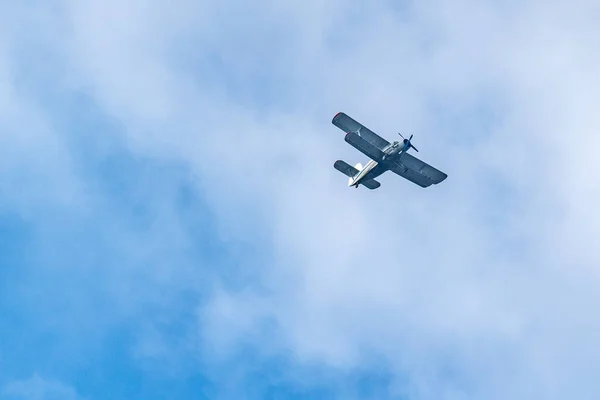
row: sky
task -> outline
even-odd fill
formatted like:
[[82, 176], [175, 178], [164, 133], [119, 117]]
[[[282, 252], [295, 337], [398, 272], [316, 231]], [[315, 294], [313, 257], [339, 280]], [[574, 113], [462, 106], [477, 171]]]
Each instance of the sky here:
[[[0, 399], [288, 399], [311, 398], [370, 399], [597, 399], [600, 369], [600, 251], [600, 168], [595, 154], [600, 144], [599, 3], [594, 1], [384, 0], [194, 1], [0, 0]], [[393, 174], [380, 176], [381, 187], [374, 191], [347, 188], [347, 178], [333, 168], [335, 160], [366, 164], [366, 157], [348, 145], [330, 119], [341, 110], [389, 140], [411, 133], [420, 158], [449, 174], [443, 184], [423, 189]]]

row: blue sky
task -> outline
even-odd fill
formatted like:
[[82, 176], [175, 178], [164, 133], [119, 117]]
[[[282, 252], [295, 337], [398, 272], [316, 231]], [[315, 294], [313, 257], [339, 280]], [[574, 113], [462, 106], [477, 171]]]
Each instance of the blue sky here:
[[[392, 1], [173, 1], [63, 1], [0, 2], [0, 399], [184, 399], [217, 398], [467, 399], [597, 398], [600, 367], [598, 302], [600, 225], [597, 150], [600, 102], [598, 7], [588, 2]], [[364, 157], [345, 143], [330, 119], [342, 110], [390, 140], [399, 132], [412, 133], [421, 158], [449, 174], [444, 184], [424, 190], [394, 176], [383, 176], [378, 191], [347, 189], [347, 179], [332, 168], [335, 159], [365, 163]]]

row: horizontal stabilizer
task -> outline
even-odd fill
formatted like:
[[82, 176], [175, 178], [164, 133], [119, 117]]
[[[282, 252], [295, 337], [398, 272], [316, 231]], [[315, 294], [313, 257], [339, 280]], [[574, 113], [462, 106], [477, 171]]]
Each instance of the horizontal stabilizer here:
[[368, 179], [370, 180], [365, 180], [360, 182], [360, 184], [364, 185], [366, 187], [372, 190], [376, 189], [382, 185], [377, 181], [374, 179]]
[[334, 164], [334, 168], [341, 172], [347, 176], [352, 177], [356, 176], [359, 172], [359, 170], [358, 170], [352, 166], [341, 160], [337, 160]]

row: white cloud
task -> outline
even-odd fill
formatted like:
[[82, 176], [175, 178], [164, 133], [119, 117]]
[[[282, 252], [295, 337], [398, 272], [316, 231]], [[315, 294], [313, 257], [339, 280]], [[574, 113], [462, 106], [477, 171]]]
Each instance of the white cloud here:
[[[11, 83], [12, 67], [6, 63], [7, 57], [0, 56], [0, 74], [2, 113], [0, 117], [0, 174], [3, 190], [2, 206], [9, 204], [18, 208], [21, 202], [29, 204], [43, 192], [50, 198], [68, 204], [72, 199], [70, 198], [72, 182], [63, 178], [69, 178], [69, 157], [65, 150], [60, 138], [48, 127], [44, 111], [39, 109], [39, 105], [27, 98], [15, 93], [15, 89]], [[60, 174], [62, 178], [60, 182], [54, 182], [61, 187], [45, 187], [44, 182], [52, 182], [55, 174]]]
[[[275, 262], [258, 270], [269, 295], [222, 291], [204, 311], [208, 337], [226, 345], [250, 335], [263, 317], [275, 318], [281, 337], [269, 338], [253, 335], [257, 346], [282, 346], [301, 360], [315, 360], [351, 368], [366, 348], [381, 353], [415, 384], [414, 398], [516, 398], [593, 397], [598, 360], [596, 332], [600, 321], [588, 308], [599, 300], [596, 290], [600, 258], [595, 248], [600, 221], [595, 205], [600, 199], [594, 150], [600, 121], [595, 108], [600, 96], [596, 48], [600, 35], [593, 22], [599, 8], [591, 2], [564, 3], [531, 1], [517, 4], [466, 1], [456, 2], [427, 1], [398, 12], [386, 4], [299, 2], [263, 2], [253, 8], [241, 4], [176, 2], [168, 7], [144, 2], [64, 2], [64, 20], [69, 26], [65, 49], [69, 84], [90, 93], [106, 113], [123, 123], [133, 152], [186, 161], [208, 187], [207, 194], [226, 236], [241, 241], [255, 230], [243, 220], [248, 211], [269, 228]], [[336, 111], [345, 111], [390, 140], [397, 131], [413, 132], [420, 157], [449, 173], [447, 182], [424, 191], [395, 176], [382, 176], [382, 188], [375, 192], [345, 188], [346, 179], [331, 167], [336, 158], [362, 162], [363, 157], [343, 142], [343, 134], [329, 123]], [[478, 113], [483, 105], [492, 108], [492, 118]]]

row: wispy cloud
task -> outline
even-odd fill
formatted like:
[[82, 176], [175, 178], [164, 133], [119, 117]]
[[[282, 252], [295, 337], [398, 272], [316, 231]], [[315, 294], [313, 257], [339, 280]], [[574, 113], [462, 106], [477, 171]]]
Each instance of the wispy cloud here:
[[35, 373], [32, 377], [26, 380], [12, 382], [6, 385], [2, 393], [2, 399], [11, 400], [38, 400], [55, 399], [76, 400], [81, 399], [74, 389], [57, 381], [44, 379]]

